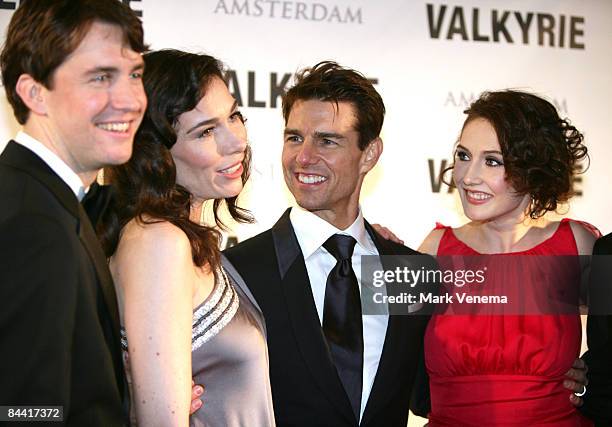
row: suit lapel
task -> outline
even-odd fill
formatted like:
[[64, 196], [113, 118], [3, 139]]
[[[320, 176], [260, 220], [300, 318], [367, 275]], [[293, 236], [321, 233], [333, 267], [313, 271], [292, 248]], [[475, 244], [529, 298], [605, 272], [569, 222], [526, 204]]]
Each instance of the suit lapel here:
[[281, 287], [284, 294], [291, 323], [299, 349], [310, 372], [321, 390], [340, 412], [352, 423], [357, 423], [349, 401], [332, 362], [317, 313], [304, 259], [292, 226], [289, 219], [289, 210], [287, 210], [272, 229], [272, 233], [281, 281]]
[[79, 226], [78, 231], [79, 237], [89, 256], [94, 266], [108, 311], [111, 318], [114, 335], [118, 338], [116, 331], [120, 330], [119, 318], [116, 300], [116, 296], [112, 278], [109, 271], [105, 256], [95, 233], [86, 213], [81, 205], [78, 203], [79, 217]]
[[122, 392], [125, 396], [125, 385], [124, 381], [122, 360], [119, 345], [120, 339], [118, 334], [120, 329], [119, 317], [114, 286], [110, 272], [107, 265], [105, 256], [85, 210], [80, 204], [78, 204], [79, 214], [79, 223], [78, 230], [79, 238], [88, 253], [89, 257], [93, 264], [97, 275], [105, 305], [106, 310], [111, 322], [111, 328], [107, 332], [107, 338], [108, 346], [112, 355], [115, 368], [116, 378]]
[[73, 217], [79, 218], [78, 207], [78, 201], [74, 194], [65, 182], [56, 174], [51, 169], [41, 158], [28, 149], [10, 140], [2, 154], [2, 162], [10, 166], [25, 172], [32, 176], [50, 190], [56, 198]]
[[[397, 378], [399, 378], [398, 372], [404, 363], [410, 363], [408, 355], [403, 354], [402, 343], [408, 340], [417, 344], [417, 334], [414, 338], [405, 335], [412, 335], [415, 328], [410, 328], [410, 316], [402, 315], [394, 315], [389, 317], [383, 349], [374, 381], [362, 419], [362, 425], [370, 422], [393, 394], [396, 388], [403, 385], [398, 383]], [[388, 255], [398, 255], [396, 249], [387, 240], [380, 238], [366, 221], [365, 226], [381, 256]], [[384, 263], [383, 257], [383, 268], [388, 268]]]

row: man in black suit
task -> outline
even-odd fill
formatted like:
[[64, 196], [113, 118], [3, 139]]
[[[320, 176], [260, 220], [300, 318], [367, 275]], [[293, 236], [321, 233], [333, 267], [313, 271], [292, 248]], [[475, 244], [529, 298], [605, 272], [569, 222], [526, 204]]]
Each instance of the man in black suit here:
[[[248, 284], [264, 313], [267, 325], [271, 380], [276, 419], [278, 426], [406, 426], [410, 393], [428, 316], [363, 315], [359, 299], [361, 284], [358, 273], [362, 255], [417, 254], [413, 250], [381, 238], [363, 218], [358, 204], [364, 176], [377, 164], [383, 145], [379, 136], [384, 116], [383, 101], [370, 82], [360, 74], [331, 62], [323, 62], [298, 74], [296, 84], [282, 98], [285, 127], [282, 159], [285, 181], [300, 207], [287, 210], [271, 229], [226, 251], [226, 255]], [[344, 255], [340, 254], [345, 246], [349, 248]]]
[[143, 65], [140, 53], [145, 50], [141, 23], [132, 11], [117, 0], [49, 0], [45, 1], [23, 1], [11, 19], [4, 48], [0, 58], [3, 81], [8, 99], [23, 130], [8, 144], [0, 157], [0, 260], [0, 379], [0, 401], [2, 405], [62, 405], [64, 424], [76, 426], [117, 426], [127, 424], [123, 402], [125, 383], [118, 336], [119, 324], [115, 293], [104, 255], [89, 220], [79, 202], [93, 183], [99, 170], [106, 165], [125, 163], [131, 154], [133, 138], [144, 112], [146, 100], [141, 80]]
[[588, 375], [589, 382], [587, 391], [583, 397], [584, 403], [580, 410], [595, 422], [596, 427], [612, 427], [612, 261], [612, 233], [596, 240], [593, 250], [593, 258], [589, 294], [589, 314], [587, 324], [587, 342], [589, 350], [582, 356], [589, 368]]

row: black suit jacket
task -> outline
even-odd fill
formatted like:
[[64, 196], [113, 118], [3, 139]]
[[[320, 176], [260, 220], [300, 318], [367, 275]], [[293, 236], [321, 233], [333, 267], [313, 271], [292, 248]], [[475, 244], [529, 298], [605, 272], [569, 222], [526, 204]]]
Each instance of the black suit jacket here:
[[612, 314], [612, 262], [612, 233], [598, 239], [594, 246], [590, 288], [590, 300], [597, 305], [593, 310], [600, 315], [589, 315], [587, 323], [587, 341], [589, 349], [583, 357], [589, 367], [588, 376], [589, 382], [582, 409], [583, 413], [595, 421], [597, 427], [612, 426]]
[[123, 406], [124, 380], [118, 336], [119, 326], [115, 293], [104, 255], [90, 223], [73, 192], [39, 157], [21, 145], [10, 141], [0, 158], [0, 322], [0, 405], [63, 405], [65, 426], [115, 426], [127, 424]]
[[[329, 354], [314, 302], [303, 256], [291, 224], [288, 209], [273, 228], [225, 251], [227, 257], [247, 283], [263, 312], [267, 326], [271, 382], [276, 423], [280, 426], [358, 426], [357, 421]], [[429, 316], [412, 315], [408, 316], [390, 316], [384, 345], [378, 369], [361, 424], [365, 426], [406, 427], [409, 399], [418, 359], [422, 347], [424, 330]], [[366, 222], [366, 227], [381, 255], [418, 254], [412, 249], [381, 239]]]

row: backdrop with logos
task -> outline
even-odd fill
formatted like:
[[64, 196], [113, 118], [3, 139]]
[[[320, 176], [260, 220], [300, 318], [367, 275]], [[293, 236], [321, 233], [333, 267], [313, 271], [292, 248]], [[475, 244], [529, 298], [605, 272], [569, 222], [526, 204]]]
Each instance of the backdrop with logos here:
[[[147, 42], [155, 49], [170, 47], [211, 54], [226, 62], [228, 85], [248, 118], [249, 140], [253, 150], [253, 175], [241, 197], [242, 205], [252, 210], [258, 222], [251, 225], [230, 224], [229, 245], [269, 228], [293, 201], [284, 184], [280, 162], [283, 125], [279, 97], [296, 70], [329, 59], [358, 70], [374, 81], [388, 108], [383, 132], [384, 152], [377, 167], [368, 175], [362, 195], [362, 208], [369, 221], [383, 223], [415, 248], [437, 221], [453, 226], [465, 222], [456, 193], [440, 182], [439, 172], [448, 164], [464, 117], [463, 111], [482, 91], [517, 87], [545, 96], [584, 133], [591, 158], [589, 170], [576, 180], [577, 195], [559, 214], [591, 222], [606, 233], [612, 231], [612, 198], [610, 194], [612, 144], [612, 2], [605, 0], [444, 0], [387, 0], [379, 2], [360, 0], [123, 0], [142, 17]], [[2, 91], [0, 102], [0, 151], [19, 128]], [[0, 0], [0, 27], [3, 33], [19, 1]]]
[[[297, 69], [330, 59], [358, 70], [375, 81], [388, 109], [383, 130], [384, 152], [378, 166], [368, 175], [362, 195], [362, 206], [367, 219], [387, 225], [412, 246], [417, 246], [437, 221], [454, 226], [465, 222], [456, 193], [440, 182], [439, 171], [449, 162], [464, 117], [463, 110], [485, 89], [521, 88], [545, 96], [584, 133], [591, 157], [590, 169], [575, 182], [579, 194], [560, 213], [593, 223], [604, 232], [612, 231], [609, 163], [612, 158], [612, 78], [612, 2], [605, 0], [582, 1], [574, 0], [470, 0], [442, 1], [286, 0], [124, 0], [143, 18], [146, 40], [153, 49], [171, 47], [211, 54], [226, 62], [228, 85], [248, 118], [249, 141], [254, 152], [252, 177], [241, 198], [242, 204], [252, 210], [258, 222], [252, 225], [232, 224], [232, 236], [241, 240], [270, 227], [293, 200], [284, 185], [280, 163], [283, 123], [280, 108], [280, 95]], [[0, 150], [18, 128], [5, 98], [0, 99]], [[0, 1], [0, 27], [4, 31], [18, 1]]]

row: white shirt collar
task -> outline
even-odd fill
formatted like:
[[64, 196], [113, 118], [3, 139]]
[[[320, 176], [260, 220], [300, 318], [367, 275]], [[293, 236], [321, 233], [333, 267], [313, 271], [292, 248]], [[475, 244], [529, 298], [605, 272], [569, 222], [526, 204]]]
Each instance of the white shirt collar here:
[[86, 193], [86, 189], [78, 175], [56, 154], [40, 142], [23, 131], [19, 131], [15, 137], [14, 141], [30, 150], [44, 161], [71, 189], [80, 202]]
[[378, 253], [374, 244], [369, 238], [365, 227], [365, 223], [360, 208], [357, 218], [349, 227], [344, 230], [340, 230], [331, 224], [314, 214], [298, 206], [291, 209], [290, 215], [290, 219], [305, 260], [314, 253], [324, 244], [326, 240], [334, 234], [342, 234], [349, 235], [356, 239], [357, 243], [366, 253], [374, 255]]

